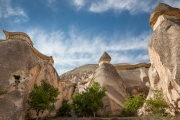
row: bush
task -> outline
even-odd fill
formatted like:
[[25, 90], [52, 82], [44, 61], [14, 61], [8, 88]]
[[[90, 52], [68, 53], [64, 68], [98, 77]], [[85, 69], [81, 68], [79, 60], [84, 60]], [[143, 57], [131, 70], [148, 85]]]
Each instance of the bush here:
[[73, 109], [75, 112], [75, 113], [80, 115], [87, 116], [93, 114], [95, 118], [95, 112], [96, 112], [101, 108], [103, 107], [103, 103], [102, 99], [105, 95], [106, 88], [104, 87], [100, 87], [100, 84], [98, 82], [94, 82], [90, 88], [85, 89], [85, 92], [83, 92], [80, 94], [74, 94], [72, 98], [73, 98]]
[[168, 104], [166, 102], [163, 98], [162, 90], [153, 90], [154, 96], [154, 97], [147, 100], [145, 102], [147, 105], [149, 113], [157, 116], [163, 116], [165, 113], [165, 109], [168, 108]]
[[59, 93], [58, 88], [54, 88], [53, 86], [46, 82], [47, 81], [42, 80], [41, 82], [41, 86], [37, 86], [37, 85], [34, 86], [34, 90], [29, 94], [28, 101], [27, 101], [30, 106], [33, 110], [36, 110], [37, 119], [39, 118], [39, 114], [40, 112], [42, 113], [46, 110], [53, 110], [54, 108], [54, 104], [57, 100], [57, 97]]
[[124, 104], [124, 108], [123, 106], [124, 109], [122, 113], [124, 116], [133, 116], [137, 115], [137, 112], [138, 108], [142, 106], [146, 97], [145, 94], [136, 94], [138, 95], [134, 95], [127, 98]]
[[68, 102], [68, 100], [64, 99], [63, 99], [61, 108], [59, 110], [59, 115], [65, 117], [69, 117], [70, 115], [71, 110], [71, 106]]

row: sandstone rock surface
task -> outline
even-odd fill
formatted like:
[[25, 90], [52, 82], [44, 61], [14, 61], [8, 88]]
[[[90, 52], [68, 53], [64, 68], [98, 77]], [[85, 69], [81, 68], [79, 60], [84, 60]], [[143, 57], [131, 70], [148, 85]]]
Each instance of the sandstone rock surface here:
[[[1, 40], [0, 43], [0, 49], [1, 47], [0, 54], [1, 55], [0, 62], [0, 115], [0, 119], [1, 119], [24, 120], [27, 114], [29, 106], [28, 107], [27, 102], [28, 94], [33, 90], [34, 84], [38, 84], [39, 85], [41, 80], [43, 79], [47, 81], [55, 87], [57, 88], [58, 87], [60, 92], [62, 93], [62, 88], [63, 86], [57, 73], [53, 66], [53, 58], [51, 57], [46, 56], [36, 50], [33, 46], [32, 42], [29, 37], [25, 33], [17, 32], [10, 32], [4, 31], [6, 36], [6, 40]], [[60, 107], [62, 99], [62, 95], [61, 93], [58, 97], [59, 99], [57, 103], [55, 103], [56, 109]]]
[[159, 3], [155, 8], [150, 17], [150, 28], [151, 26], [152, 30], [157, 22], [159, 16], [163, 15], [174, 16], [178, 18], [180, 18], [180, 9], [178, 8], [174, 8], [168, 5], [163, 3]]
[[106, 86], [107, 90], [106, 95], [107, 96], [103, 98], [104, 106], [103, 110], [100, 111], [101, 115], [103, 113], [110, 113], [116, 115], [116, 114], [120, 114], [122, 110], [123, 104], [125, 102], [125, 98], [129, 96], [128, 92], [126, 92], [126, 87], [122, 79], [119, 75], [116, 70], [112, 64], [104, 63], [102, 63], [95, 71], [91, 80], [89, 81], [88, 86], [92, 86], [91, 85], [94, 81], [100, 83], [101, 86]]
[[[172, 114], [179, 113], [180, 111], [180, 51], [179, 53], [180, 47], [180, 33], [179, 35], [180, 27], [180, 10], [177, 8], [173, 8], [165, 4], [158, 4], [151, 16], [155, 15], [158, 10], [158, 14], [157, 19], [161, 19], [161, 21], [157, 21], [156, 25], [156, 29], [154, 29], [154, 33], [153, 33], [150, 41], [148, 47], [149, 56], [150, 56], [151, 67], [149, 70], [150, 86], [150, 91], [148, 95], [148, 98], [153, 97], [153, 93], [151, 89], [155, 89], [162, 90], [163, 92], [164, 98], [168, 104], [169, 104], [170, 108], [169, 112]], [[151, 22], [152, 16], [149, 21]], [[160, 9], [157, 8], [162, 8]], [[152, 26], [153, 28], [153, 23]]]
[[64, 81], [73, 83], [77, 83], [83, 81], [88, 78], [88, 77], [92, 75], [92, 74], [98, 67], [98, 65], [96, 64], [87, 64], [76, 68], [61, 75], [60, 76], [61, 81]]
[[140, 93], [144, 92], [143, 93], [147, 94], [149, 89], [145, 84], [145, 83], [149, 82], [148, 75], [147, 77], [147, 72], [151, 64], [141, 63], [135, 65], [123, 64], [116, 64], [114, 65], [110, 64], [111, 57], [106, 53], [104, 53], [100, 58], [99, 62], [97, 63], [101, 63], [97, 69], [92, 73], [92, 75], [82, 82], [78, 82], [77, 88], [76, 92], [77, 92], [81, 93], [86, 87], [90, 87], [94, 81], [100, 83], [101, 86], [106, 86], [107, 88], [106, 97], [103, 98], [104, 105], [103, 109], [99, 111], [99, 114], [105, 114], [109, 113], [115, 115], [120, 114], [122, 110], [123, 105], [125, 101], [125, 98], [129, 96], [131, 93], [131, 95]]
[[129, 64], [118, 64], [114, 65], [114, 66], [118, 73], [121, 77], [124, 82], [124, 83], [126, 86], [126, 91], [131, 95], [140, 94], [138, 93], [143, 93], [147, 95], [149, 91], [149, 79], [148, 72], [150, 65], [151, 64], [144, 63], [140, 63], [138, 64], [133, 65]]
[[[149, 82], [148, 71], [151, 64], [149, 63], [128, 64], [127, 64], [120, 63], [118, 64], [113, 64], [114, 67], [123, 80], [126, 87], [127, 92], [131, 95], [139, 93], [143, 93], [148, 94], [149, 88]], [[72, 70], [61, 75], [60, 78], [62, 82], [66, 83], [66, 86], [71, 86], [75, 83], [78, 85], [78, 89], [75, 90], [75, 92], [82, 91], [84, 88], [86, 83], [90, 81], [90, 78], [91, 80], [93, 76], [93, 72], [98, 68], [98, 64], [88, 64], [76, 68]], [[73, 93], [68, 93], [71, 94]], [[70, 87], [66, 87], [68, 88]]]

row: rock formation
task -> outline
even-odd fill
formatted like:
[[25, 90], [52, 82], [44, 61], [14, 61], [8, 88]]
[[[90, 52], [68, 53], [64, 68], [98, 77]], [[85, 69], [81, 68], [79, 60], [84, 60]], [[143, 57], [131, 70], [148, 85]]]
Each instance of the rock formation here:
[[0, 40], [0, 49], [1, 47], [0, 53], [1, 57], [0, 58], [0, 109], [0, 120], [4, 119], [23, 120], [27, 114], [29, 106], [28, 107], [27, 102], [28, 94], [33, 90], [34, 84], [38, 84], [39, 85], [41, 80], [43, 79], [47, 81], [55, 87], [57, 88], [58, 87], [61, 93], [58, 97], [59, 99], [57, 103], [55, 103], [56, 109], [60, 107], [62, 99], [63, 92], [62, 91], [63, 84], [60, 82], [60, 79], [56, 71], [53, 66], [53, 58], [44, 55], [38, 51], [33, 47], [33, 44], [29, 36], [24, 33], [18, 32], [10, 32], [4, 31], [4, 32], [6, 36], [6, 40]]
[[88, 77], [92, 75], [92, 74], [98, 67], [98, 65], [96, 64], [86, 64], [88, 65], [84, 65], [74, 69], [65, 73], [60, 76], [61, 81], [64, 81], [73, 83], [77, 83], [83, 81], [88, 78]]
[[[119, 63], [121, 64], [113, 64], [114, 67], [123, 80], [125, 85], [126, 85], [126, 89], [129, 94], [132, 95], [140, 93], [145, 93], [147, 96], [149, 89], [149, 82], [148, 71], [151, 64], [150, 63], [146, 63], [130, 64], [125, 64]], [[60, 76], [61, 81], [65, 83], [68, 89], [71, 85], [71, 88], [74, 84], [78, 84], [78, 89], [75, 90], [75, 92], [82, 91], [84, 88], [86, 83], [90, 81], [91, 77], [93, 76], [93, 72], [98, 68], [98, 64], [88, 64], [76, 68], [70, 71], [65, 73]], [[76, 87], [76, 86], [77, 85], [73, 86]], [[73, 93], [68, 93], [71, 94]]]
[[81, 66], [61, 75], [60, 77], [62, 82], [66, 85], [66, 94], [67, 99], [69, 99], [71, 103], [72, 101], [71, 96], [73, 92], [77, 93], [81, 93], [86, 87], [90, 87], [92, 82], [95, 81], [99, 82], [102, 86], [107, 86], [108, 90], [107, 95], [104, 99], [104, 103], [106, 107], [100, 113], [105, 113], [118, 114], [121, 112], [124, 101], [127, 96], [136, 94], [141, 93], [145, 93], [147, 96], [149, 89], [149, 87], [147, 87], [149, 84], [148, 69], [149, 71], [150, 64], [145, 63], [133, 64], [135, 65], [129, 64], [113, 64], [115, 65], [110, 64], [111, 58], [106, 52], [100, 57], [100, 58], [98, 62], [100, 64], [89, 64], [82, 66]]
[[124, 83], [126, 86], [126, 91], [131, 95], [140, 94], [138, 93], [143, 93], [147, 95], [149, 91], [149, 81], [148, 72], [150, 65], [151, 64], [144, 63], [141, 63], [133, 65], [129, 64], [115, 64], [114, 66], [118, 73], [121, 77], [124, 82]]
[[[171, 108], [170, 107], [169, 113], [174, 114], [180, 112], [180, 51], [179, 53], [180, 45], [180, 33], [179, 35], [180, 27], [180, 9], [171, 7], [171, 6], [161, 3], [159, 3], [156, 7], [154, 11], [152, 13], [150, 19], [150, 25], [154, 32], [152, 35], [151, 39], [148, 46], [148, 50], [150, 58], [151, 66], [149, 70], [150, 85], [151, 89], [155, 89], [162, 90], [163, 92], [164, 98], [167, 102]], [[153, 97], [153, 92], [150, 90], [148, 97]], [[139, 114], [143, 114], [142, 110]]]
[[87, 84], [88, 87], [89, 85], [89, 88], [94, 81], [100, 83], [101, 86], [106, 86], [107, 90], [106, 93], [106, 97], [103, 98], [104, 106], [103, 110], [100, 111], [103, 113], [110, 113], [115, 115], [121, 113], [122, 107], [126, 97], [129, 95], [126, 91], [126, 87], [122, 79], [119, 75], [116, 70], [112, 64], [110, 64], [110, 59], [111, 59], [109, 55], [105, 52], [101, 57], [99, 60], [99, 66], [94, 72], [90, 80]]

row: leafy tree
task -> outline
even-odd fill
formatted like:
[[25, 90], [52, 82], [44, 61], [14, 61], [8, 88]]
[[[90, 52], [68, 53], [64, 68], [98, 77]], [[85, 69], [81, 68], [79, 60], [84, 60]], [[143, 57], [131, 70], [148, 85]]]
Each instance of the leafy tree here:
[[99, 83], [98, 82], [94, 82], [90, 88], [86, 88], [85, 91], [80, 94], [74, 94], [72, 98], [73, 98], [73, 108], [76, 113], [82, 113], [83, 115], [87, 114], [86, 115], [90, 113], [94, 113], [93, 114], [95, 118], [95, 111], [96, 113], [99, 109], [103, 107], [103, 103], [102, 99], [105, 95], [106, 89], [106, 87], [101, 87]]
[[145, 94], [136, 94], [138, 95], [134, 95], [127, 98], [124, 104], [124, 112], [123, 110], [124, 114], [123, 112], [124, 115], [133, 116], [137, 115], [137, 112], [138, 108], [142, 106], [146, 97]]
[[168, 104], [166, 102], [163, 98], [162, 90], [153, 90], [154, 96], [154, 97], [147, 100], [144, 102], [146, 103], [148, 107], [148, 111], [152, 114], [155, 115], [160, 116], [164, 115], [166, 107], [167, 108], [168, 108]]
[[66, 116], [64, 117], [70, 116], [71, 109], [71, 105], [67, 102], [69, 101], [65, 99], [63, 99], [61, 108], [59, 110], [60, 116]]
[[54, 103], [58, 100], [57, 97], [59, 93], [58, 88], [54, 88], [53, 86], [46, 82], [47, 81], [42, 80], [41, 82], [41, 86], [34, 85], [34, 90], [29, 94], [28, 101], [27, 101], [31, 108], [35, 110], [36, 110], [37, 120], [39, 117], [39, 113], [42, 112], [43, 114], [44, 110], [53, 110], [54, 108]]

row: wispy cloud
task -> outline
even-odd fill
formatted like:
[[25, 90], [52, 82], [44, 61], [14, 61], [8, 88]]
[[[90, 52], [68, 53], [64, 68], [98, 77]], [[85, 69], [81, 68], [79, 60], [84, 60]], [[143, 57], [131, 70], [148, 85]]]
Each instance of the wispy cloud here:
[[86, 7], [87, 10], [91, 12], [98, 13], [100, 13], [111, 10], [117, 13], [121, 13], [123, 11], [129, 11], [130, 13], [130, 14], [147, 13], [151, 13], [154, 8], [158, 3], [158, 2], [162, 2], [173, 6], [175, 7], [179, 7], [180, 5], [180, 1], [178, 0], [157, 0], [159, 1], [153, 0], [149, 0], [145, 1], [139, 0], [94, 0], [83, 2], [83, 0], [72, 0], [75, 6], [79, 9], [83, 7]]
[[43, 0], [43, 2], [46, 6], [50, 8], [54, 11], [58, 10], [57, 9], [57, 2], [59, 1], [55, 0]]
[[[30, 29], [26, 32], [31, 38], [34, 42], [34, 47], [44, 54], [48, 55], [53, 57], [55, 61], [55, 67], [60, 75], [68, 70], [69, 70], [81, 65], [88, 64], [97, 63], [99, 58], [104, 51], [108, 52], [112, 58], [112, 63], [118, 63], [123, 62], [134, 63], [144, 61], [149, 61], [149, 59], [147, 53], [147, 46], [150, 36], [151, 32], [145, 32], [138, 36], [130, 35], [117, 36], [115, 35], [110, 36], [102, 35], [103, 34], [94, 36], [89, 34], [82, 31], [80, 31], [73, 27], [70, 27], [69, 32], [65, 33], [61, 31], [53, 31], [49, 32], [39, 28], [34, 28]], [[139, 50], [146, 51], [142, 53], [138, 53], [138, 49]]]
[[152, 6], [151, 4], [152, 0], [145, 1], [139, 0], [92, 0], [87, 2], [83, 4], [78, 4], [77, 1], [79, 0], [73, 0], [74, 5], [78, 8], [81, 8], [86, 5], [88, 11], [89, 10], [91, 12], [99, 13], [104, 12], [110, 10], [114, 11], [119, 13], [126, 10], [130, 12], [131, 14], [135, 14], [139, 12], [150, 12], [152, 10]]
[[72, 0], [74, 5], [79, 9], [83, 7], [85, 4], [85, 0]]
[[11, 0], [0, 0], [0, 20], [10, 18], [10, 17], [12, 18], [12, 22], [17, 22], [15, 23], [20, 22], [25, 22], [29, 20], [29, 19], [26, 13], [23, 9], [23, 8], [20, 7], [15, 5], [16, 6], [12, 5], [11, 4]]
[[153, 8], [150, 6], [151, 0], [146, 1], [134, 0], [102, 0], [100, 1], [91, 3], [89, 10], [90, 11], [98, 13], [103, 12], [109, 10], [113, 10], [117, 12], [121, 12], [125, 10], [129, 11], [132, 15], [133, 14], [140, 12], [148, 12]]

